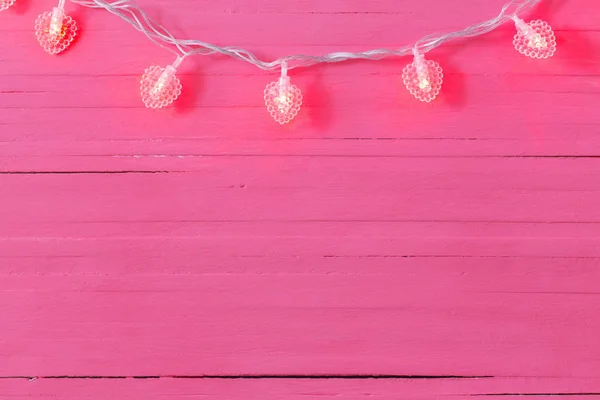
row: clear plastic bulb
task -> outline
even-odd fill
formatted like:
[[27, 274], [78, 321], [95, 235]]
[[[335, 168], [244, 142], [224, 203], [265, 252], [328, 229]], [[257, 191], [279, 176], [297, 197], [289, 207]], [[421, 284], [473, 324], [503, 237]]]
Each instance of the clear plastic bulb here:
[[15, 1], [16, 0], [0, 0], [0, 11], [3, 11], [14, 5]]
[[556, 41], [554, 33], [549, 24], [540, 20], [535, 20], [527, 23], [515, 16], [512, 18], [515, 23], [517, 31], [513, 41], [516, 50], [529, 57], [541, 59], [553, 56], [556, 50]]
[[428, 78], [429, 77], [421, 77], [419, 81], [419, 88], [422, 90], [426, 92], [429, 92], [431, 89], [431, 84]]
[[429, 102], [436, 98], [440, 91], [443, 80], [443, 73], [439, 64], [431, 60], [425, 60], [424, 56], [420, 54], [416, 46], [413, 50], [414, 59], [413, 63], [406, 66], [403, 71], [402, 76], [405, 86], [414, 97], [424, 102]]
[[164, 68], [157, 66], [152, 66], [146, 69], [141, 79], [140, 89], [142, 100], [147, 108], [162, 108], [167, 106], [174, 102], [180, 96], [182, 89], [182, 85], [176, 75], [177, 69], [183, 60], [180, 56], [173, 64]]
[[49, 30], [48, 34], [54, 37], [59, 36], [62, 30], [63, 21], [64, 17], [64, 10], [59, 7], [55, 7], [53, 10], [50, 21]]
[[264, 98], [267, 109], [274, 120], [281, 124], [288, 123], [295, 118], [299, 111], [301, 106], [303, 97], [299, 88], [291, 84], [290, 78], [287, 75], [287, 66], [284, 61], [282, 64], [282, 73], [280, 78], [276, 81], [272, 82], [266, 86], [264, 93]]
[[54, 8], [51, 12], [46, 12], [38, 16], [35, 23], [35, 30], [38, 41], [45, 51], [51, 54], [57, 54], [65, 50], [73, 41], [77, 33], [77, 26], [74, 20], [69, 16], [65, 15], [64, 6], [65, 0], [60, 0], [58, 6]]
[[547, 47], [548, 45], [547, 41], [540, 35], [536, 33], [530, 37], [528, 45], [533, 48], [539, 49], [543, 49]]

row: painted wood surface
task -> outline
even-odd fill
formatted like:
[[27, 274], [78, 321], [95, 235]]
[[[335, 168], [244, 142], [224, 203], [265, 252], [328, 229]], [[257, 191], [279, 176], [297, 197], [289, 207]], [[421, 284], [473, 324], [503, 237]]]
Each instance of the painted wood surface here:
[[221, 399], [243, 400], [249, 398], [258, 398], [270, 400], [290, 399], [295, 400], [333, 398], [345, 400], [430, 399], [467, 399], [504, 400], [513, 396], [533, 395], [537, 398], [546, 398], [565, 397], [571, 400], [587, 400], [596, 398], [600, 394], [590, 391], [597, 387], [597, 380], [591, 379], [539, 378], [518, 378], [443, 379], [351, 379], [255, 379], [251, 380], [227, 379], [180, 379], [176, 378], [114, 379], [44, 379], [26, 380], [0, 381], [0, 388], [3, 398], [53, 399], [60, 398], [96, 399], [115, 398], [126, 400], [149, 399]]
[[[221, 57], [189, 59], [181, 67], [183, 98], [170, 110], [146, 111], [138, 95], [138, 76], [148, 65], [168, 65], [174, 59], [112, 15], [67, 4], [82, 28], [79, 40], [63, 55], [49, 58], [36, 44], [31, 25], [36, 15], [54, 6], [52, 1], [17, 0], [18, 4], [0, 17], [0, 399], [31, 398], [116, 399], [297, 399], [331, 397], [343, 399], [411, 399], [565, 395], [571, 398], [600, 398], [600, 137], [600, 30], [600, 4], [595, 0], [545, 0], [528, 17], [546, 19], [556, 30], [559, 51], [551, 61], [525, 59], [512, 48], [513, 27], [507, 26], [484, 37], [452, 43], [429, 54], [445, 68], [445, 83], [439, 100], [421, 105], [403, 89], [399, 73], [409, 59], [329, 65], [291, 72], [292, 81], [304, 91], [305, 103], [295, 123], [284, 128], [273, 122], [262, 104], [262, 89], [276, 76]], [[504, 0], [334, 0], [323, 2], [308, 0], [138, 0], [177, 35], [244, 46], [269, 59], [293, 52], [318, 53], [407, 44], [430, 32], [454, 30], [497, 14]]]

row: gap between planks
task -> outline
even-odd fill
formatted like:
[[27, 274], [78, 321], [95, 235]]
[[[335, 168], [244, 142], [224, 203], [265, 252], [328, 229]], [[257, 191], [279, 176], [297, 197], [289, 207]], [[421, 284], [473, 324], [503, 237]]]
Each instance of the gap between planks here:
[[40, 376], [0, 376], [0, 379], [24, 379], [28, 380], [49, 379], [71, 379], [75, 380], [92, 379], [198, 379], [241, 380], [274, 379], [334, 379], [355, 380], [378, 379], [408, 379], [412, 380], [417, 379], [489, 379], [495, 377], [488, 375], [477, 376], [457, 375], [395, 375], [391, 374], [369, 375], [295, 375], [290, 375], [140, 375], [130, 376], [108, 375], [62, 375]]
[[[83, 376], [70, 376], [66, 375], [62, 376], [0, 376], [1, 380], [8, 380], [12, 379], [33, 381], [38, 380], [120, 380], [130, 379], [145, 380], [170, 379], [183, 379], [188, 380], [192, 379], [207, 380], [286, 380], [294, 379], [299, 380], [414, 380], [426, 380], [433, 379], [437, 380], [452, 379], [468, 380], [471, 379], [494, 379], [495, 376], [488, 375], [474, 376], [452, 375], [389, 375], [384, 375], [196, 375], [154, 375], [132, 376], [95, 375]], [[502, 393], [478, 393], [466, 394], [470, 397], [491, 397], [500, 396], [504, 397], [521, 396], [539, 397], [556, 396], [566, 397], [569, 396], [600, 396], [600, 392], [538, 392], [532, 393], [524, 392], [504, 392]]]

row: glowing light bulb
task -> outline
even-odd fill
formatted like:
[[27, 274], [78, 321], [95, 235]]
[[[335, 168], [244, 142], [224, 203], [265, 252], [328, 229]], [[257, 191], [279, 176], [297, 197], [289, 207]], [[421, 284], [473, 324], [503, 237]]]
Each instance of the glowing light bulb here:
[[529, 40], [528, 46], [539, 49], [543, 49], [547, 47], [548, 45], [545, 39], [540, 35], [536, 33], [536, 34], [532, 35]]
[[281, 77], [276, 81], [269, 83], [266, 87], [264, 93], [264, 98], [267, 109], [274, 120], [281, 124], [288, 123], [295, 118], [299, 111], [302, 103], [302, 95], [299, 88], [291, 84], [289, 76], [287, 76], [287, 66], [284, 61], [281, 66]]
[[146, 69], [141, 79], [141, 84], [140, 89], [142, 100], [147, 108], [162, 108], [169, 105], [175, 101], [181, 93], [182, 87], [180, 81], [176, 76], [176, 71], [183, 60], [183, 57], [179, 57], [173, 64], [164, 68], [157, 66], [152, 66]]
[[419, 80], [419, 88], [424, 91], [428, 93], [431, 89], [431, 84], [428, 78], [426, 77], [424, 77]]
[[276, 105], [277, 103], [278, 111], [281, 113], [286, 113], [290, 107], [290, 103], [288, 101], [288, 97], [284, 91], [282, 90], [280, 96], [275, 99]]
[[52, 12], [48, 34], [56, 38], [61, 34], [62, 30], [64, 15], [64, 10], [57, 7], [55, 7]]
[[59, 0], [59, 5], [50, 12], [46, 12], [38, 16], [35, 23], [35, 30], [38, 41], [45, 51], [51, 54], [57, 54], [65, 50], [75, 38], [77, 31], [77, 26], [74, 20], [69, 16], [65, 15], [64, 8], [65, 0]]
[[15, 0], [0, 0], [0, 11], [3, 11], [7, 9], [12, 6], [15, 2]]
[[164, 90], [175, 73], [175, 69], [171, 66], [167, 66], [163, 71], [160, 76], [156, 83], [152, 88], [149, 93], [153, 96], [160, 95]]
[[407, 65], [403, 70], [402, 76], [405, 86], [414, 97], [424, 102], [429, 102], [436, 98], [440, 91], [443, 79], [443, 73], [439, 64], [431, 60], [425, 60], [424, 56], [420, 54], [416, 46], [413, 50], [414, 59], [412, 64]]
[[542, 59], [553, 56], [556, 50], [556, 41], [554, 33], [549, 24], [540, 20], [535, 20], [527, 23], [515, 16], [512, 18], [515, 23], [517, 30], [513, 43], [517, 51], [524, 55], [534, 58]]

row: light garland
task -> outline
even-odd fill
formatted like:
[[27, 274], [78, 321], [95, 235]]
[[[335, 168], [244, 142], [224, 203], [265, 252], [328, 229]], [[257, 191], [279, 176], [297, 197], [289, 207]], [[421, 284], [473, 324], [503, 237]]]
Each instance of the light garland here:
[[[172, 65], [165, 67], [154, 66], [147, 68], [141, 79], [141, 98], [146, 107], [155, 109], [165, 107], [174, 102], [181, 93], [182, 85], [176, 75], [178, 67], [188, 56], [222, 54], [249, 63], [263, 70], [281, 70], [281, 78], [267, 85], [264, 92], [264, 99], [267, 110], [277, 123], [286, 124], [293, 120], [300, 110], [303, 98], [300, 89], [291, 83], [287, 71], [294, 68], [359, 59], [372, 60], [413, 55], [413, 62], [403, 69], [402, 78], [407, 90], [420, 101], [431, 102], [440, 93], [443, 81], [442, 68], [436, 61], [425, 59], [424, 54], [453, 39], [479, 36], [488, 33], [510, 20], [514, 22], [517, 30], [513, 42], [515, 49], [525, 56], [541, 59], [553, 56], [556, 50], [556, 41], [554, 33], [548, 23], [538, 20], [526, 23], [518, 15], [530, 9], [542, 0], [512, 0], [503, 6], [497, 17], [468, 27], [462, 30], [441, 35], [427, 35], [412, 45], [396, 49], [375, 49], [356, 53], [346, 52], [335, 52], [319, 56], [301, 55], [303, 54], [285, 56], [273, 61], [264, 61], [248, 50], [230, 46], [223, 47], [196, 40], [177, 39], [166, 29], [152, 20], [140, 7], [130, 0], [70, 0], [85, 7], [104, 9], [126, 21], [156, 44], [174, 53], [177, 57]], [[50, 54], [57, 54], [65, 50], [75, 38], [77, 33], [77, 23], [65, 13], [65, 0], [59, 0], [58, 4], [52, 11], [41, 14], [35, 22], [35, 31], [39, 44]], [[0, 0], [0, 11], [8, 9], [17, 0]]]

